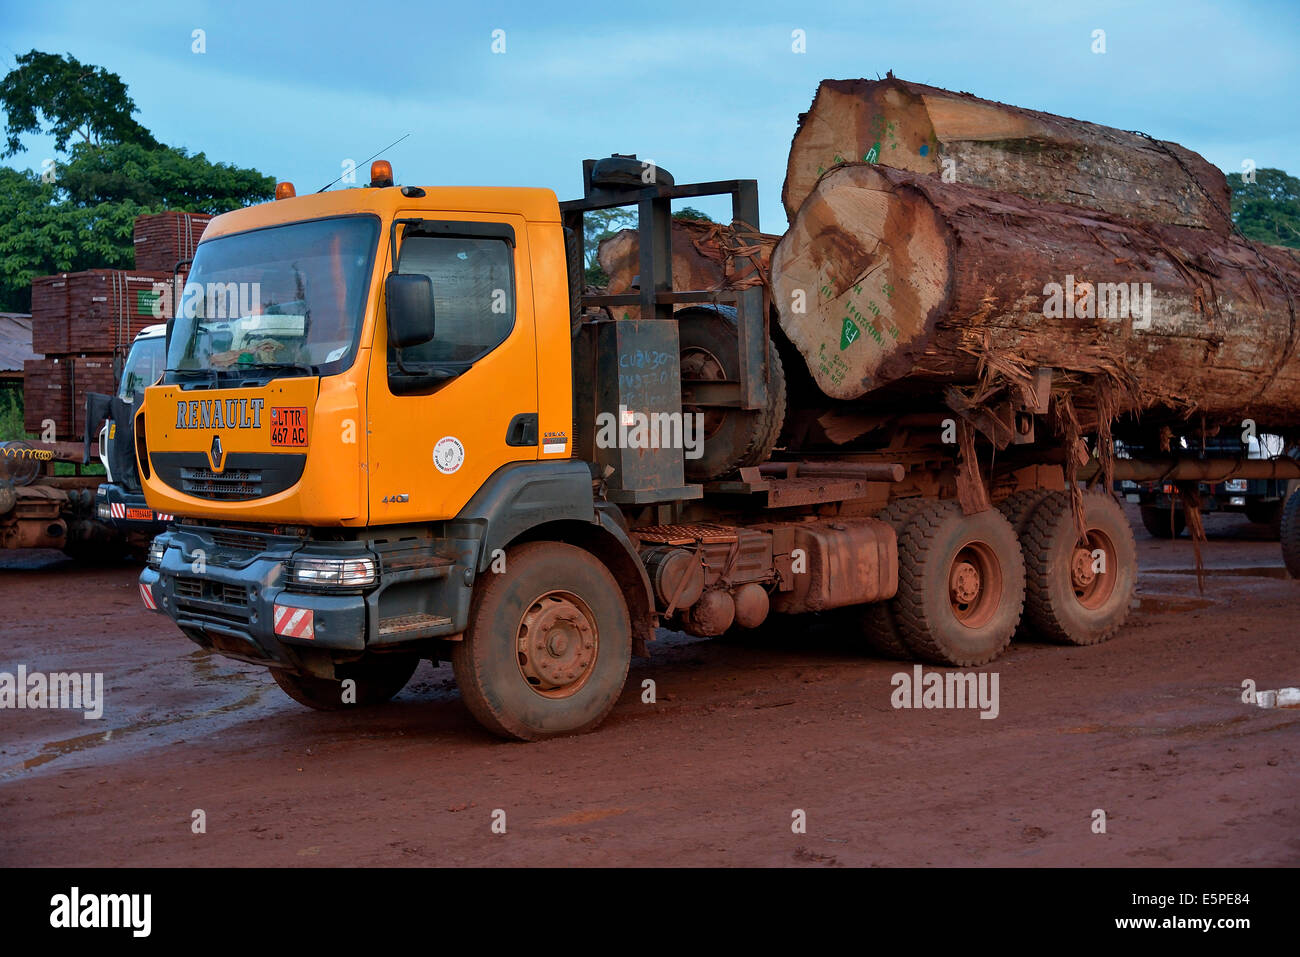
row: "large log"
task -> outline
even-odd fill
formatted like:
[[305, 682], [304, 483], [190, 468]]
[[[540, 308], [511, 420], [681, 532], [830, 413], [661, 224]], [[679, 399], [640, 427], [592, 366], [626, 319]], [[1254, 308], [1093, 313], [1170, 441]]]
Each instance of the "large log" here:
[[[754, 260], [765, 275], [769, 268], [771, 253], [779, 238], [774, 235], [731, 230], [721, 224], [702, 220], [673, 219], [671, 229], [673, 291], [712, 291], [742, 286], [760, 280], [754, 270]], [[601, 242], [597, 254], [599, 263], [609, 277], [607, 293], [613, 295], [631, 292], [637, 288], [639, 276], [639, 243], [637, 230], [627, 228]], [[635, 319], [639, 314], [638, 307], [628, 306], [617, 309], [617, 316]]]
[[802, 114], [791, 147], [782, 197], [790, 222], [822, 173], [840, 163], [862, 161], [943, 177], [947, 167], [948, 181], [1016, 193], [1028, 198], [1083, 207], [1143, 221], [1228, 231], [1229, 190], [1224, 174], [1195, 153], [1173, 143], [1158, 142], [1136, 134], [1073, 119], [1020, 108], [890, 77], [885, 80], [824, 80], [808, 112]]
[[888, 386], [895, 402], [900, 391], [934, 396], [938, 384], [976, 383], [987, 370], [1029, 376], [1037, 366], [1058, 370], [1057, 380], [1085, 384], [1103, 378], [1129, 392], [1126, 409], [1164, 409], [1184, 415], [1199, 411], [1217, 418], [1248, 417], [1277, 426], [1300, 425], [1300, 363], [1297, 359], [1295, 300], [1300, 299], [1300, 262], [1290, 252], [1195, 228], [1144, 224], [1062, 205], [1030, 202], [1016, 195], [946, 183], [927, 175], [855, 163], [830, 171], [817, 184], [772, 257], [773, 292], [781, 325], [804, 358], [817, 385], [831, 398], [856, 399]]

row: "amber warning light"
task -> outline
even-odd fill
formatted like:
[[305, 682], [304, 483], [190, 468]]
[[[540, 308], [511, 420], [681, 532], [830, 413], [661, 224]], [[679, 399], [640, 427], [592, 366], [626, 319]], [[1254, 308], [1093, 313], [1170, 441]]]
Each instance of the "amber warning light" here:
[[390, 187], [394, 185], [394, 180], [392, 168], [390, 162], [385, 160], [376, 160], [371, 165], [371, 187]]
[[276, 200], [279, 200], [296, 197], [296, 192], [293, 183], [288, 181], [280, 182], [276, 185], [275, 194]]

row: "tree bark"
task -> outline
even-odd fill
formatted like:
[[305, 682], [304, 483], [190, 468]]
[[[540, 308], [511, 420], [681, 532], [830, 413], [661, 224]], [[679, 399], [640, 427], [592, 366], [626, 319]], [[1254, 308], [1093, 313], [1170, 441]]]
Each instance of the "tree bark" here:
[[1300, 375], [1295, 308], [1300, 301], [1300, 261], [1291, 252], [1196, 228], [1138, 223], [1069, 206], [1028, 201], [1017, 195], [945, 183], [934, 176], [854, 163], [831, 171], [818, 182], [772, 257], [773, 294], [781, 326], [805, 360], [820, 390], [838, 400], [901, 393], [935, 396], [937, 385], [988, 383], [991, 373], [1025, 381], [1039, 366], [1056, 370], [1056, 382], [1089, 387], [1101, 378], [1119, 386], [1117, 412], [1159, 409], [1181, 417], [1197, 411], [1221, 420], [1249, 418], [1275, 426], [1300, 426]]
[[[748, 233], [728, 234], [728, 228], [716, 223], [701, 220], [673, 219], [671, 237], [674, 291], [719, 290], [758, 281], [751, 258], [744, 250], [750, 250], [765, 275], [769, 268], [771, 253], [779, 238], [773, 235]], [[634, 291], [639, 271], [639, 242], [636, 230], [626, 229], [601, 242], [597, 255], [601, 266], [609, 277], [607, 293], [613, 295]], [[639, 316], [639, 307], [629, 306], [616, 309], [616, 316], [634, 319]], [[730, 257], [728, 249], [739, 254], [739, 258]]]
[[802, 114], [790, 151], [782, 199], [791, 223], [819, 177], [839, 163], [864, 161], [939, 177], [946, 181], [1009, 192], [1040, 201], [1063, 203], [1135, 220], [1229, 231], [1229, 191], [1224, 174], [1197, 154], [1174, 144], [1095, 124], [1003, 104], [892, 78], [884, 80], [823, 80], [808, 112]]

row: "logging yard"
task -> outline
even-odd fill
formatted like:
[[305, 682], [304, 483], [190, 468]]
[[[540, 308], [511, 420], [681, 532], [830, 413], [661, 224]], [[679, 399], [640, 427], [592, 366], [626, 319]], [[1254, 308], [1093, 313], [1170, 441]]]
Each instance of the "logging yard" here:
[[[1263, 866], [1300, 864], [1300, 686], [1295, 623], [1300, 591], [1300, 254], [1247, 238], [1234, 223], [1226, 175], [1179, 143], [900, 79], [824, 79], [793, 131], [780, 197], [787, 223], [761, 223], [754, 179], [691, 182], [630, 153], [581, 161], [582, 191], [403, 185], [386, 159], [373, 163], [369, 185], [302, 194], [282, 181], [273, 201], [211, 217], [169, 212], [136, 220], [136, 271], [96, 270], [35, 279], [27, 428], [53, 423], [60, 442], [26, 444], [72, 462], [98, 442], [111, 478], [159, 527], [131, 564], [93, 479], [0, 462], [4, 658], [35, 672], [103, 676], [102, 718], [60, 709], [0, 716], [0, 862], [96, 865], [1137, 865]], [[114, 364], [165, 320], [166, 362], [114, 400]], [[590, 216], [625, 208], [632, 226], [603, 237], [597, 286], [581, 257]], [[702, 196], [731, 203], [727, 223], [673, 214]], [[195, 809], [222, 840], [194, 840]], [[232, 312], [215, 310], [211, 288], [230, 290]]]

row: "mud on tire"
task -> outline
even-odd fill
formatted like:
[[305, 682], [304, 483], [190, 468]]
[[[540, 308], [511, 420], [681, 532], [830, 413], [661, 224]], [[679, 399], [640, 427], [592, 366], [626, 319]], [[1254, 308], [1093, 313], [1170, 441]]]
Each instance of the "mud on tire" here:
[[[1027, 572], [1025, 624], [1032, 634], [1054, 642], [1077, 645], [1095, 644], [1114, 636], [1128, 616], [1136, 578], [1136, 547], [1131, 527], [1118, 503], [1106, 492], [1084, 492], [1084, 521], [1088, 536], [1087, 543], [1080, 543], [1069, 492], [1053, 492], [1036, 508], [1021, 538]], [[1098, 569], [1098, 554], [1104, 557]]]
[[481, 577], [471, 606], [469, 626], [462, 640], [453, 644], [452, 665], [464, 704], [482, 725], [499, 736], [519, 740], [537, 740], [558, 735], [582, 733], [597, 726], [615, 706], [625, 683], [631, 656], [630, 618], [623, 595], [611, 572], [589, 552], [574, 546], [556, 542], [530, 542], [511, 547], [506, 553], [507, 574], [487, 574]]
[[[357, 662], [336, 666], [337, 679], [331, 679], [299, 674], [278, 668], [271, 669], [272, 678], [286, 694], [298, 703], [317, 710], [336, 711], [356, 707], [372, 706], [388, 701], [405, 687], [419, 662], [418, 656], [403, 654], [370, 655]], [[348, 679], [355, 681], [355, 703], [345, 703], [343, 682]]]
[[967, 517], [953, 501], [929, 502], [911, 515], [899, 543], [899, 592], [889, 604], [901, 640], [915, 656], [938, 664], [965, 667], [980, 666], [995, 658], [1008, 645], [1020, 618], [1024, 600], [1024, 563], [1013, 528], [1002, 514], [993, 508]]
[[[912, 651], [902, 638], [892, 613], [892, 602], [887, 600], [868, 604], [856, 609], [859, 627], [864, 637], [873, 650], [889, 659], [906, 660], [912, 658]], [[875, 517], [893, 526], [900, 541], [907, 522], [916, 510], [926, 504], [924, 498], [897, 499]]]

